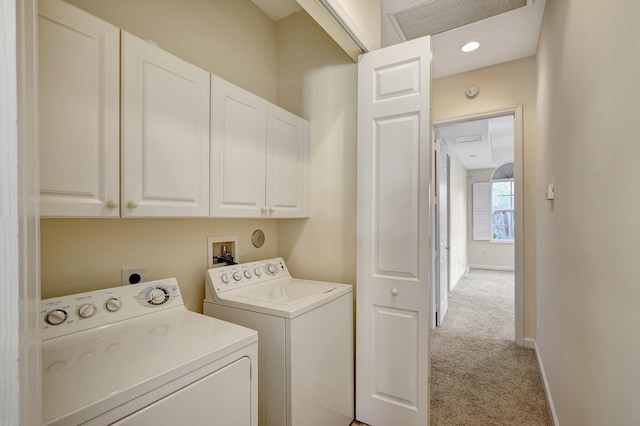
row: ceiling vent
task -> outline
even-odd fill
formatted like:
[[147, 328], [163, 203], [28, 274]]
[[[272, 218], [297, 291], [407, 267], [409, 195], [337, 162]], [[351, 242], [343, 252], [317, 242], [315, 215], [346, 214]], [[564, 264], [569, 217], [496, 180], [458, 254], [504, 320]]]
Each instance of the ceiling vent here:
[[401, 9], [389, 13], [390, 18], [399, 34], [403, 40], [409, 40], [428, 35], [434, 35], [500, 14], [522, 7], [526, 6], [528, 0], [421, 0]]

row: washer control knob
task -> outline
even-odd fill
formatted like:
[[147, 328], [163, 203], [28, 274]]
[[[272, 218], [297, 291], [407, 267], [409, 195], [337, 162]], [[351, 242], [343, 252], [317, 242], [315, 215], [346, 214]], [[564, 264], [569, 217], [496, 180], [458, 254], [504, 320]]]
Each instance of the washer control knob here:
[[225, 273], [223, 274], [222, 274], [220, 278], [223, 283], [227, 284], [229, 283], [229, 279], [227, 274]]
[[273, 274], [275, 274], [277, 269], [275, 264], [268, 264], [266, 268], [268, 273]]
[[110, 312], [116, 312], [121, 309], [122, 305], [122, 301], [119, 299], [114, 297], [108, 299], [105, 304], [105, 309]]
[[255, 268], [254, 270], [254, 274], [258, 277], [260, 277], [262, 274], [262, 270], [259, 268]]
[[241, 273], [236, 271], [237, 272], [234, 272], [232, 276], [235, 281], [240, 281], [242, 279], [242, 275]]
[[251, 276], [251, 271], [247, 269], [247, 270], [244, 271], [244, 276], [247, 278], [251, 278], [252, 274]]
[[89, 318], [96, 314], [96, 306], [92, 303], [86, 303], [81, 305], [80, 305], [77, 311], [78, 316], [81, 318]]
[[56, 309], [47, 313], [45, 317], [45, 320], [48, 324], [53, 325], [59, 325], [63, 323], [67, 318], [67, 312], [61, 309]]

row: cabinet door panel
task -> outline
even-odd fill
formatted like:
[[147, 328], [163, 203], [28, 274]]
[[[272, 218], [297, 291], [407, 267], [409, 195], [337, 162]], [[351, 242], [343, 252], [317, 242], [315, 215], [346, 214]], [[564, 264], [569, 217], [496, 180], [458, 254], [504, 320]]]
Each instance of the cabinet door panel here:
[[209, 73], [174, 56], [130, 34], [123, 32], [123, 184], [123, 216], [154, 217], [209, 217]]
[[268, 217], [277, 218], [308, 217], [309, 156], [308, 125], [303, 119], [273, 105], [269, 105], [267, 131], [267, 185], [266, 189], [267, 205], [269, 210]]
[[211, 85], [212, 112], [211, 127], [212, 148], [211, 163], [212, 167], [211, 180], [211, 217], [262, 217], [265, 204], [265, 155], [266, 133], [266, 101], [213, 75]]
[[38, 31], [39, 35], [39, 113], [41, 216], [93, 217], [119, 217], [119, 84], [120, 32], [118, 28], [100, 20], [64, 2], [55, 0], [39, 1]]

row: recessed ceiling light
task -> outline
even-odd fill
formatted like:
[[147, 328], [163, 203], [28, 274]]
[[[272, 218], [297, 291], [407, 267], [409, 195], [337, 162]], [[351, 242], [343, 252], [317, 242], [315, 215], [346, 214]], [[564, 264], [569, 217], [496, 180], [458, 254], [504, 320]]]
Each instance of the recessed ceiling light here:
[[467, 52], [471, 52], [479, 48], [480, 44], [478, 41], [470, 41], [462, 46], [461, 48], [462, 52], [469, 53]]

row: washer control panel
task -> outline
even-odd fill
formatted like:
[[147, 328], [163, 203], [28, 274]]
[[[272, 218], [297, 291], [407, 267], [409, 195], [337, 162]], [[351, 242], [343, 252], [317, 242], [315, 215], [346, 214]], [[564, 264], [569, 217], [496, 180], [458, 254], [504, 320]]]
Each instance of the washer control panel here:
[[207, 280], [209, 285], [218, 293], [261, 283], [276, 278], [281, 278], [290, 276], [289, 272], [282, 258], [275, 258], [266, 260], [259, 261], [209, 269], [207, 272]]
[[166, 279], [112, 288], [41, 300], [40, 309], [42, 340], [46, 340], [52, 338], [128, 319], [155, 311], [184, 305], [182, 299], [177, 282], [175, 278]]

